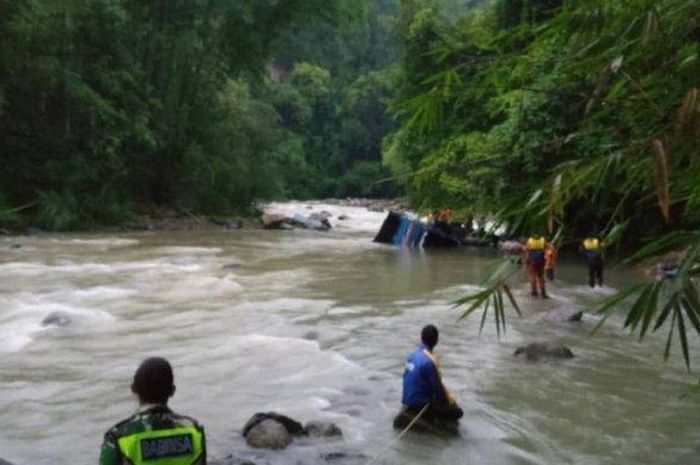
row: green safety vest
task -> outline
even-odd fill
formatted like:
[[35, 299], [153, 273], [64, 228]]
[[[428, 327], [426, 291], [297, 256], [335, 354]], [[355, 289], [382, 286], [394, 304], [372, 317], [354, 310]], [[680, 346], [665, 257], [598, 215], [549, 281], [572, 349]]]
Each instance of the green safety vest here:
[[143, 432], [123, 437], [118, 440], [118, 446], [122, 455], [134, 465], [145, 465], [149, 464], [160, 465], [192, 465], [203, 455], [203, 432], [193, 426], [176, 428]]

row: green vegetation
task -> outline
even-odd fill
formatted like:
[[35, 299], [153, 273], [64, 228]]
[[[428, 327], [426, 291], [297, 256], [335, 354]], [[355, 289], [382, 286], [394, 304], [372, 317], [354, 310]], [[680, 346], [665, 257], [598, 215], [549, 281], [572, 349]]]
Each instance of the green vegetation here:
[[[601, 307], [605, 317], [615, 308], [628, 308], [625, 327], [644, 335], [665, 325], [669, 326], [667, 357], [674, 332], [678, 333], [684, 358], [689, 367], [688, 331], [700, 332], [700, 303], [694, 278], [700, 273], [700, 238], [696, 232], [700, 223], [700, 101], [697, 96], [700, 77], [700, 3], [691, 0], [561, 1], [502, 0], [457, 18], [444, 16], [438, 2], [427, 0], [405, 0], [401, 28], [405, 42], [404, 77], [399, 97], [392, 106], [401, 119], [401, 127], [388, 138], [384, 159], [404, 183], [416, 205], [423, 208], [449, 206], [468, 215], [485, 215], [507, 224], [512, 235], [548, 232], [575, 244], [593, 228], [602, 232], [609, 247], [624, 240], [627, 248], [642, 249], [629, 260], [631, 264], [673, 251], [684, 251], [676, 279], [651, 282], [625, 292]], [[479, 308], [496, 310], [496, 324], [503, 320], [504, 286], [509, 272], [506, 266], [491, 276], [483, 291], [458, 302], [467, 305], [466, 315]]]
[[399, 53], [392, 22], [398, 7], [395, 1], [306, 0], [302, 1], [248, 0], [78, 0], [62, 2], [47, 0], [0, 0], [0, 154], [0, 225], [14, 227], [24, 224], [55, 230], [65, 230], [125, 222], [141, 209], [156, 205], [197, 213], [225, 213], [245, 210], [257, 199], [343, 195], [391, 195], [393, 187], [371, 190], [371, 180], [389, 176], [381, 161], [381, 141], [392, 126], [385, 110], [393, 88], [392, 62]]

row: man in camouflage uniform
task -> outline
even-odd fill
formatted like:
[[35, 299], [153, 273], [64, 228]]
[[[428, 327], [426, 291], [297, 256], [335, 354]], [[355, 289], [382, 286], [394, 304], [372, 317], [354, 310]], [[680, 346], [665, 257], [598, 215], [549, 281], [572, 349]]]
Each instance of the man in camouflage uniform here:
[[150, 358], [143, 361], [135, 373], [131, 389], [138, 396], [140, 407], [134, 415], [111, 428], [105, 435], [101, 450], [100, 465], [206, 465], [205, 431], [194, 419], [174, 413], [167, 406], [168, 399], [174, 395], [175, 391], [172, 368], [168, 361], [162, 358]]

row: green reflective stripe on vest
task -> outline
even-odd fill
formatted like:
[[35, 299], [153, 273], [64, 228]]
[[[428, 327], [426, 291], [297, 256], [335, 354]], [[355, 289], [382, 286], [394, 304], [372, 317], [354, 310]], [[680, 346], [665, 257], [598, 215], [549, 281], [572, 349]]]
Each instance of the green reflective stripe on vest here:
[[134, 434], [118, 439], [118, 446], [122, 455], [135, 465], [151, 464], [164, 465], [193, 465], [203, 454], [203, 433], [195, 427], [181, 427], [177, 428], [151, 431]]

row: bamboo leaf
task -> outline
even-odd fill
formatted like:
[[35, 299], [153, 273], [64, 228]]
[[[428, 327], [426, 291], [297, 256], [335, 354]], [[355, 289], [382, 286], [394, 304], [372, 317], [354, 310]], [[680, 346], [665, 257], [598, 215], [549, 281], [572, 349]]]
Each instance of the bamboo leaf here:
[[700, 234], [696, 232], [681, 231], [677, 231], [668, 234], [650, 243], [643, 247], [624, 262], [627, 264], [636, 264], [644, 260], [655, 257], [670, 251], [679, 249], [693, 244], [700, 239]]
[[634, 303], [628, 313], [623, 326], [625, 329], [631, 326], [634, 328], [647, 309], [647, 303], [651, 294], [652, 294], [656, 284], [654, 283], [645, 287], [641, 294]]
[[680, 341], [684, 359], [686, 364], [687, 371], [690, 372], [690, 358], [689, 354], [687, 336], [684, 319], [680, 306], [680, 304], [677, 304], [674, 311], [677, 313], [679, 336]]
[[487, 300], [482, 316], [479, 330], [479, 334], [480, 334], [484, 331], [483, 330], [488, 312], [490, 305], [490, 300]]
[[621, 223], [615, 224], [611, 229], [604, 239], [602, 244], [604, 248], [610, 247], [618, 243], [624, 234], [626, 230], [629, 225], [629, 220], [628, 220]]
[[488, 289], [472, 296], [461, 299], [455, 302], [454, 308], [468, 303], [473, 302], [463, 313], [458, 320], [464, 319], [484, 304], [487, 299], [491, 296], [492, 290]]
[[513, 307], [520, 316], [522, 316], [522, 313], [508, 285], [504, 284], [503, 283], [502, 287]]
[[692, 307], [692, 304], [686, 299], [684, 297], [681, 301], [682, 308], [684, 309], [688, 318], [696, 331], [696, 333], [700, 335], [700, 318], [696, 309]]
[[[659, 297], [660, 292], [663, 286], [664, 281], [660, 281], [655, 284], [654, 288], [649, 297], [646, 304], [646, 309], [642, 316], [642, 326], [640, 330], [640, 341], [644, 338], [651, 321], [658, 311]], [[638, 323], [633, 324], [633, 330], [636, 329]]]
[[602, 314], [610, 312], [614, 309], [623, 301], [635, 293], [638, 292], [647, 286], [647, 284], [639, 284], [630, 287], [603, 301], [601, 306], [598, 308], [597, 313]]
[[670, 353], [671, 346], [673, 333], [674, 331], [676, 315], [676, 312], [673, 312], [673, 315], [665, 348], [664, 353], [664, 360], [668, 360]]
[[659, 139], [652, 140], [652, 151], [654, 158], [654, 183], [656, 188], [658, 201], [660, 209], [666, 223], [670, 222], [670, 203], [669, 172], [668, 155], [666, 145]]
[[500, 288], [496, 293], [495, 295], [497, 299], [498, 303], [498, 310], [500, 313], [500, 319], [504, 336], [506, 333], [505, 318], [504, 304], [502, 294], [500, 290]]
[[654, 332], [658, 330], [665, 322], [672, 309], [674, 308], [677, 302], [679, 297], [677, 293], [674, 293], [670, 299], [669, 299], [664, 307], [661, 311], [659, 316], [656, 321], [653, 330]]
[[493, 294], [493, 304], [494, 308], [495, 318], [497, 333], [498, 338], [500, 339], [500, 334], [501, 330], [500, 325], [500, 311], [499, 313], [497, 294]]
[[697, 260], [700, 255], [700, 239], [698, 239], [696, 243], [692, 245], [690, 250], [686, 254], [680, 264], [678, 270], [677, 279], [685, 280], [690, 270], [695, 264]]
[[694, 117], [698, 101], [698, 88], [692, 88], [687, 93], [680, 108], [679, 109], [676, 124], [676, 137], [678, 138], [682, 137], [686, 130], [691, 124]]
[[696, 312], [700, 315], [700, 297], [698, 294], [694, 284], [692, 281], [688, 280], [684, 288], [684, 294], [690, 305], [694, 308]]

